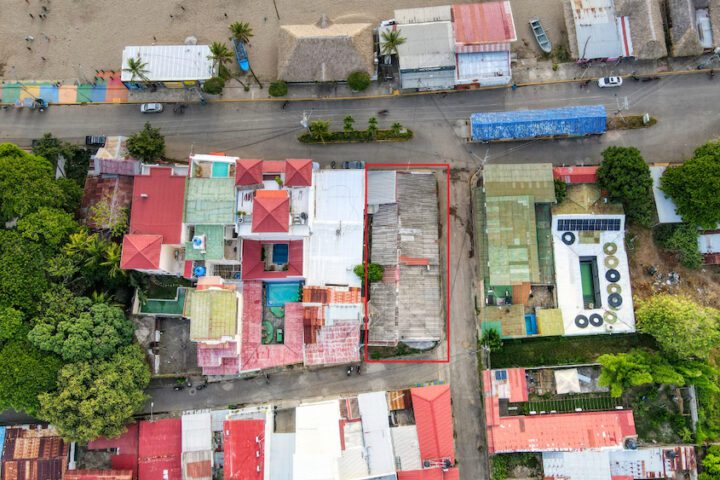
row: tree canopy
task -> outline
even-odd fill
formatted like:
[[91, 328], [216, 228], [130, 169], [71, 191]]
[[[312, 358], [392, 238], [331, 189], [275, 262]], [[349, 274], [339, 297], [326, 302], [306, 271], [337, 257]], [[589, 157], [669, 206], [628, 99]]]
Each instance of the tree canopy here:
[[153, 128], [149, 122], [146, 122], [142, 130], [128, 137], [126, 144], [129, 153], [134, 157], [145, 162], [153, 161], [162, 158], [165, 154], [165, 141], [163, 135], [160, 134], [160, 128]]
[[645, 225], [650, 225], [654, 214], [654, 201], [652, 191], [652, 181], [649, 169], [639, 150], [633, 147], [627, 147], [611, 146], [602, 152], [603, 159], [597, 173], [599, 186], [608, 191], [611, 200], [621, 202], [629, 220]]
[[39, 406], [38, 394], [54, 389], [58, 372], [62, 366], [62, 362], [59, 357], [46, 353], [34, 348], [28, 342], [21, 340], [14, 340], [0, 346], [0, 395], [0, 410], [9, 408], [35, 415]]
[[[368, 264], [367, 279], [369, 283], [376, 282], [382, 280], [384, 272], [383, 266], [373, 263]], [[358, 264], [353, 270], [356, 275], [364, 282], [365, 276], [365, 268], [364, 264]]]
[[37, 307], [37, 303], [48, 286], [44, 268], [45, 268], [43, 251], [40, 245], [24, 240], [16, 230], [0, 230], [0, 270], [0, 306], [13, 307], [25, 312], [33, 312]]
[[27, 336], [30, 342], [37, 347], [58, 354], [67, 362], [83, 361], [109, 358], [119, 347], [129, 344], [132, 339], [133, 325], [129, 322], [120, 308], [103, 303], [94, 303], [89, 298], [76, 296], [66, 289], [61, 287], [44, 295], [43, 302], [43, 313], [34, 319], [34, 326]]
[[40, 156], [50, 161], [55, 168], [60, 157], [65, 158], [64, 171], [66, 177], [72, 180], [80, 186], [83, 186], [88, 172], [90, 157], [90, 153], [87, 149], [75, 144], [64, 142], [56, 138], [47, 132], [42, 138], [38, 139], [32, 149], [33, 154]]
[[639, 386], [653, 383], [664, 384], [670, 384], [681, 386], [685, 384], [684, 377], [670, 364], [657, 353], [651, 353], [641, 350], [633, 350], [628, 353], [608, 354], [601, 355], [597, 360], [602, 366], [602, 371], [598, 381], [599, 385], [610, 387], [610, 392], [613, 397], [620, 397], [626, 388]]
[[23, 314], [18, 310], [8, 307], [0, 307], [0, 342], [4, 342], [15, 339], [22, 339], [26, 332], [23, 321]]
[[710, 142], [696, 149], [692, 158], [677, 166], [668, 167], [661, 178], [661, 188], [675, 203], [677, 212], [686, 223], [708, 229], [714, 229], [720, 222], [720, 169], [720, 142]]
[[41, 207], [49, 207], [60, 208], [64, 206], [66, 198], [65, 192], [54, 178], [53, 166], [47, 159], [34, 155], [28, 154], [14, 144], [0, 144], [0, 224], [18, 217], [22, 217], [36, 211]]
[[713, 308], [703, 307], [687, 297], [664, 294], [657, 294], [645, 300], [639, 300], [636, 304], [636, 319], [637, 329], [654, 337], [665, 354], [678, 359], [690, 359], [694, 358], [706, 360], [720, 339], [718, 328], [720, 317], [720, 311]]
[[44, 207], [40, 207], [37, 211], [22, 218], [17, 222], [17, 228], [23, 238], [44, 244], [53, 249], [57, 249], [68, 240], [70, 234], [77, 232], [80, 228], [79, 224], [75, 221], [72, 215], [59, 209]]
[[39, 416], [57, 427], [61, 435], [68, 440], [85, 443], [99, 436], [114, 437], [121, 434], [132, 417], [143, 405], [147, 398], [143, 392], [150, 380], [150, 373], [142, 351], [138, 345], [134, 344], [122, 348], [114, 355], [107, 360], [73, 363], [65, 366], [58, 372], [57, 391], [39, 394], [40, 405]]

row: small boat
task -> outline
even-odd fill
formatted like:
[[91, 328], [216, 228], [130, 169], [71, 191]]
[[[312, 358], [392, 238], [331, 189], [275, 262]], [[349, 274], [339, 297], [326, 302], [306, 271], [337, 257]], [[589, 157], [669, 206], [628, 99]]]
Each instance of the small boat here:
[[233, 42], [236, 54], [236, 58], [240, 68], [244, 72], [248, 72], [250, 67], [247, 52], [244, 44], [234, 39]]
[[529, 22], [534, 35], [537, 42], [543, 52], [547, 53], [551, 53], [552, 47], [551, 43], [545, 32], [545, 31], [540, 22], [539, 18], [533, 18]]

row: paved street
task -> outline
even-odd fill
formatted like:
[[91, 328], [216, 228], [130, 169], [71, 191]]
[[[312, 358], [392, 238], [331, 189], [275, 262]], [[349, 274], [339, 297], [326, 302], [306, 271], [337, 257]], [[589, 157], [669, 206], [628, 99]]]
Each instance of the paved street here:
[[[677, 161], [689, 155], [696, 146], [720, 132], [720, 121], [715, 106], [720, 97], [720, 79], [710, 80], [706, 74], [667, 77], [657, 81], [642, 84], [628, 79], [620, 89], [599, 89], [594, 85], [581, 89], [575, 84], [560, 84], [521, 88], [517, 90], [496, 90], [424, 95], [370, 100], [291, 102], [283, 111], [281, 102], [211, 104], [206, 106], [192, 105], [184, 115], [174, 115], [171, 110], [155, 115], [140, 115], [138, 105], [120, 105], [52, 107], [45, 113], [0, 111], [0, 139], [28, 144], [31, 139], [49, 131], [60, 137], [80, 139], [87, 134], [129, 134], [139, 129], [145, 121], [151, 121], [168, 135], [168, 155], [182, 160], [192, 150], [196, 152], [220, 151], [256, 158], [306, 157], [322, 161], [354, 159], [395, 162], [450, 162], [453, 166], [475, 168], [483, 158], [491, 162], [511, 162], [552, 161], [559, 164], [598, 163], [600, 151], [610, 145], [634, 145], [639, 147], [647, 159], [659, 162]], [[541, 141], [490, 145], [465, 145], [454, 135], [453, 124], [477, 111], [553, 107], [565, 105], [602, 103], [613, 113], [625, 97], [628, 101], [629, 111], [635, 113], [649, 112], [659, 119], [659, 124], [649, 129], [609, 133], [603, 136], [577, 140]], [[380, 109], [389, 109], [389, 116], [380, 120], [381, 126], [397, 121], [415, 130], [416, 138], [408, 143], [306, 146], [294, 139], [301, 130], [299, 123], [304, 112], [310, 113], [310, 119], [328, 119], [336, 129], [342, 128], [342, 117], [353, 115], [359, 128]]]

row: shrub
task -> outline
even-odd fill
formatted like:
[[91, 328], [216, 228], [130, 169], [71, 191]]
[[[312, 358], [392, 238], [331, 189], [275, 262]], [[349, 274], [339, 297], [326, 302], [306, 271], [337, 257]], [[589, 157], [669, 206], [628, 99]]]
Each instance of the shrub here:
[[369, 87], [370, 83], [370, 77], [368, 73], [363, 71], [357, 71], [350, 74], [347, 79], [347, 83], [353, 91], [363, 91]]
[[654, 201], [652, 191], [652, 181], [649, 169], [639, 150], [633, 147], [610, 146], [602, 152], [603, 159], [597, 173], [599, 186], [608, 191], [611, 200], [621, 202], [629, 221], [636, 222], [647, 227], [652, 221], [654, 213]]
[[483, 332], [481, 340], [481, 344], [488, 347], [491, 352], [495, 352], [501, 349], [503, 345], [502, 339], [498, 331], [494, 329], [490, 329]]
[[212, 77], [205, 82], [202, 87], [204, 92], [213, 95], [217, 95], [221, 93], [225, 85], [225, 80], [219, 77]]
[[273, 97], [282, 97], [287, 95], [288, 91], [288, 86], [285, 81], [279, 80], [280, 81], [272, 82], [268, 90], [269, 95]]
[[554, 185], [556, 200], [558, 204], [562, 202], [566, 197], [567, 193], [567, 185], [562, 180], [556, 179], [554, 181]]
[[681, 224], [672, 224], [660, 225], [654, 229], [654, 237], [657, 244], [666, 249], [677, 253], [680, 263], [687, 268], [694, 269], [698, 269], [702, 265], [703, 257], [698, 248], [698, 232], [696, 228], [688, 224], [685, 223]]
[[[382, 266], [371, 262], [368, 266], [368, 270], [367, 274], [368, 278], [368, 282], [371, 283], [379, 281], [383, 279], [384, 270]], [[364, 277], [365, 271], [363, 263], [355, 266], [353, 270], [358, 277], [364, 281]]]

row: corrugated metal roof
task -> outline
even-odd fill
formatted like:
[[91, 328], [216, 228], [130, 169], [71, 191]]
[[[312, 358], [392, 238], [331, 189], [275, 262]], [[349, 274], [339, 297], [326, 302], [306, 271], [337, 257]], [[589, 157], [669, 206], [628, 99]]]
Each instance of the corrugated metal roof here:
[[212, 450], [211, 414], [208, 412], [203, 413], [187, 414], [182, 416], [182, 451], [184, 452], [208, 450]]
[[396, 171], [369, 170], [367, 173], [367, 205], [374, 205], [391, 204], [396, 202]]
[[476, 113], [471, 115], [472, 141], [483, 141], [516, 140], [560, 136], [573, 137], [604, 133], [607, 129], [606, 123], [607, 115], [604, 105], [589, 105], [537, 110], [526, 110]]
[[265, 462], [265, 420], [226, 420], [224, 424], [224, 473], [226, 479], [260, 480], [264, 478]]
[[545, 308], [543, 309], [536, 309], [536, 315], [538, 327], [538, 335], [545, 336], [564, 335], [564, 328], [562, 316], [560, 309], [554, 308], [549, 309]]
[[453, 464], [455, 456], [453, 434], [453, 424], [450, 389], [450, 385], [434, 385], [411, 389], [414, 416], [415, 418], [422, 461], [441, 461], [449, 458]]
[[67, 470], [63, 476], [63, 480], [132, 480], [133, 476], [133, 471], [131, 470]]
[[395, 456], [399, 470], [412, 470], [421, 469], [422, 467], [417, 429], [416, 425], [406, 425], [397, 427], [390, 429]]
[[572, 166], [570, 167], [553, 167], [553, 177], [566, 183], [570, 184], [593, 183], [597, 183], [597, 174], [598, 166]]
[[459, 467], [453, 467], [446, 470], [439, 468], [435, 468], [406, 471], [401, 471], [397, 472], [397, 480], [459, 480]]
[[406, 41], [397, 48], [401, 72], [443, 68], [449, 70], [455, 70], [455, 60], [453, 40], [452, 23], [448, 21], [438, 22], [411, 24], [396, 26]]
[[389, 413], [387, 406], [385, 391], [359, 394], [358, 401], [361, 417], [363, 437], [367, 455], [367, 460], [371, 475], [381, 475], [395, 472], [395, 463], [388, 419]]
[[394, 19], [399, 25], [407, 24], [445, 21], [452, 21], [451, 5], [442, 5], [444, 6], [426, 7], [403, 9], [396, 9], [394, 12]]
[[173, 168], [152, 167], [148, 175], [138, 175], [134, 177], [134, 181], [129, 234], [150, 234], [163, 235], [163, 244], [179, 244], [181, 239], [185, 188], [185, 176], [173, 175]]
[[470, 45], [511, 42], [517, 40], [511, 6], [509, 0], [467, 4], [453, 4], [452, 11], [455, 33], [455, 45]]
[[337, 400], [298, 406], [295, 411], [295, 452], [293, 458], [293, 480], [315, 480], [319, 478], [334, 478], [338, 460], [341, 454], [340, 423], [340, 415], [339, 404]]
[[613, 0], [570, 0], [575, 26], [579, 55], [581, 59], [596, 59], [615, 58], [633, 55], [629, 21], [628, 17], [616, 17], [615, 9]]
[[660, 188], [661, 182], [661, 178], [666, 168], [663, 166], [650, 166], [650, 172], [653, 182], [653, 192], [659, 220], [659, 223], [680, 223], [683, 221], [681, 216], [676, 213], [676, 206], [673, 200], [664, 193]]
[[193, 225], [204, 224], [212, 224], [229, 225], [235, 222], [235, 178], [202, 178], [194, 177], [187, 180], [187, 191], [185, 197], [185, 210], [184, 215], [185, 223]]
[[476, 83], [486, 86], [508, 84], [511, 79], [510, 51], [507, 51], [486, 52], [478, 53], [463, 53], [457, 55], [457, 69], [456, 74], [459, 83]]
[[483, 170], [483, 186], [487, 197], [500, 196], [532, 196], [536, 203], [550, 203], [555, 202], [554, 183], [552, 172], [552, 164], [547, 163], [539, 164], [517, 164], [513, 165], [497, 164], [486, 165]]
[[146, 64], [145, 68], [147, 81], [175, 81], [206, 80], [212, 77], [214, 73], [214, 65], [210, 57], [210, 49], [208, 45], [156, 45], [154, 46], [129, 46], [124, 48], [122, 56], [122, 69], [121, 78], [122, 82], [139, 81], [144, 80], [137, 77], [133, 79], [131, 73], [125, 70], [128, 66], [129, 58], [139, 59]]
[[204, 450], [202, 451], [194, 451], [184, 452], [182, 455], [183, 477], [184, 480], [212, 480], [213, 450]]
[[191, 321], [190, 339], [194, 341], [203, 340], [218, 340], [224, 337], [234, 337], [237, 332], [238, 308], [238, 297], [235, 291], [220, 289], [213, 289], [209, 290], [189, 290], [186, 301], [185, 314]]
[[140, 479], [155, 479], [182, 480], [182, 433], [181, 418], [169, 418], [153, 421], [142, 421], [139, 425], [139, 449], [138, 453], [139, 469], [138, 474]]
[[401, 73], [401, 89], [407, 89], [432, 90], [447, 89], [455, 88], [455, 69], [450, 70], [437, 70], [423, 71], [405, 72]]

